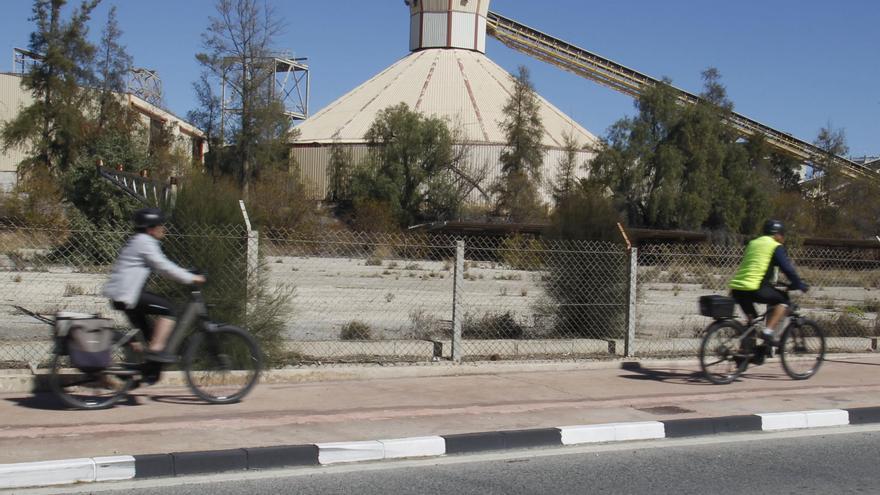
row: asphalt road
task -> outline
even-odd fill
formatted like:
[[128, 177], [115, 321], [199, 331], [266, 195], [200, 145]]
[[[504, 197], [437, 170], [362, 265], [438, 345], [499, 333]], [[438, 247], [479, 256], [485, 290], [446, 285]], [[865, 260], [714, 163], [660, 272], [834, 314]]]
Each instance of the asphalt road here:
[[161, 481], [160, 486], [131, 482], [119, 485], [83, 486], [84, 494], [99, 489], [102, 493], [151, 494], [182, 494], [321, 493], [365, 495], [399, 493], [505, 494], [571, 494], [576, 493], [665, 494], [777, 494], [877, 493], [880, 489], [877, 473], [880, 456], [880, 427], [847, 427], [818, 433], [814, 431], [752, 434], [698, 439], [669, 440], [618, 445], [531, 451], [392, 463], [380, 463], [248, 474], [246, 480], [240, 475], [168, 480]]

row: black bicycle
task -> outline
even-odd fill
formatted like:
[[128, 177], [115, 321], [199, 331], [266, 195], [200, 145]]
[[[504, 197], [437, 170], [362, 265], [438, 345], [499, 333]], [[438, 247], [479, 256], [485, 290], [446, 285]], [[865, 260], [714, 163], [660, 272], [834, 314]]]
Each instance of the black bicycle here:
[[[262, 353], [256, 340], [249, 332], [236, 326], [216, 323], [209, 319], [205, 302], [200, 289], [192, 287], [190, 301], [176, 323], [167, 345], [166, 351], [177, 356], [180, 368], [191, 391], [206, 402], [224, 404], [237, 402], [247, 395], [258, 381], [263, 365]], [[72, 365], [68, 338], [56, 336], [49, 378], [50, 389], [66, 404], [78, 409], [99, 409], [111, 407], [142, 381], [156, 381], [164, 365], [143, 360], [143, 351], [148, 347], [140, 329], [134, 328], [126, 331], [112, 330], [111, 363], [99, 369], [79, 369]]]
[[[700, 314], [716, 319], [705, 329], [699, 352], [699, 358], [702, 371], [709, 380], [716, 384], [729, 384], [744, 372], [750, 364], [760, 365], [771, 356], [777, 347], [783, 369], [790, 378], [797, 380], [807, 379], [816, 374], [824, 359], [826, 348], [825, 332], [816, 322], [801, 315], [797, 304], [791, 302], [788, 311], [789, 322], [777, 343], [766, 341], [758, 332], [760, 322], [765, 321], [766, 313], [751, 322], [742, 323], [733, 317], [735, 301], [726, 296], [705, 296], [700, 298]], [[787, 286], [783, 286], [788, 291], [792, 290]]]

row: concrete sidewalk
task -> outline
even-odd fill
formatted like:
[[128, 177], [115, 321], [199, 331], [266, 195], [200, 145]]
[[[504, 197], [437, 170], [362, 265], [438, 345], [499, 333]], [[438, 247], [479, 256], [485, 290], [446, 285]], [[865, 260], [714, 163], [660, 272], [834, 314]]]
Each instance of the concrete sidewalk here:
[[195, 451], [396, 438], [635, 421], [658, 421], [805, 410], [845, 409], [880, 405], [880, 355], [840, 355], [829, 357], [815, 378], [805, 381], [790, 381], [776, 360], [749, 370], [738, 382], [725, 386], [711, 385], [700, 376], [696, 361], [589, 362], [577, 363], [496, 363], [455, 365], [338, 367], [272, 372], [240, 405], [210, 405], [195, 399], [185, 387], [162, 385], [135, 390], [130, 400], [105, 411], [76, 411], [61, 409], [53, 395], [21, 392], [0, 394], [0, 464], [88, 457]]

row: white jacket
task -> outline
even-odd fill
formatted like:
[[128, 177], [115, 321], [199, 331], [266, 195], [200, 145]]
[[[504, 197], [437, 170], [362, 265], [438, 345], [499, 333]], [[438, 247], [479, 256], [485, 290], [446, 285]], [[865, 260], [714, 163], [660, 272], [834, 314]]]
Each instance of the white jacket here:
[[145, 233], [138, 233], [130, 238], [120, 252], [118, 258], [113, 266], [111, 275], [103, 290], [103, 295], [114, 301], [122, 302], [129, 308], [135, 307], [149, 275], [153, 271], [182, 284], [192, 284], [195, 275], [177, 265], [165, 256], [157, 239]]

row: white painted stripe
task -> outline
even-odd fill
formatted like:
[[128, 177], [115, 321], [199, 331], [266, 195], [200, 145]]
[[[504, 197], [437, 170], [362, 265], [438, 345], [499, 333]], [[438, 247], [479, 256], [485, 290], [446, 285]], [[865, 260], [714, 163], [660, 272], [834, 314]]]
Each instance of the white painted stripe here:
[[107, 457], [97, 457], [93, 458], [95, 465], [95, 481], [127, 480], [135, 478], [135, 458], [132, 456], [109, 456]]
[[817, 427], [849, 425], [848, 411], [837, 409], [832, 410], [797, 411], [778, 413], [768, 413], [758, 414], [762, 419], [762, 430], [769, 431], [787, 429], [793, 429]]
[[640, 422], [620, 423], [614, 424], [615, 428], [615, 440], [618, 441], [665, 438], [665, 428], [662, 422], [652, 421], [647, 422]]
[[394, 439], [388, 439], [379, 441], [384, 447], [384, 459], [445, 455], [445, 439], [439, 436], [430, 436], [428, 437], [417, 437]]
[[665, 429], [663, 423], [654, 421], [647, 422], [611, 423], [604, 424], [567, 426], [559, 427], [563, 445], [569, 445], [588, 443], [636, 440], [665, 438]]
[[346, 442], [324, 443], [316, 444], [319, 450], [319, 463], [323, 465], [336, 463], [353, 462], [372, 460], [380, 460], [384, 458], [384, 449], [383, 444], [378, 441], [362, 441], [360, 442]]
[[95, 462], [90, 458], [73, 459], [10, 464], [0, 465], [0, 488], [16, 488], [32, 486], [44, 486], [62, 484], [70, 484], [80, 482], [91, 482], [95, 480]]
[[762, 420], [762, 430], [766, 431], [770, 431], [788, 429], [807, 428], [807, 423], [806, 414], [803, 412], [783, 412], [779, 413], [765, 413], [757, 414]]
[[829, 410], [809, 411], [806, 412], [807, 424], [808, 427], [817, 427], [840, 426], [849, 424], [849, 416], [847, 411], [838, 409]]
[[613, 425], [607, 424], [599, 424], [595, 425], [569, 426], [557, 427], [561, 432], [561, 436], [563, 445], [571, 445], [587, 443], [593, 443], [610, 442], [615, 440], [615, 429]]

